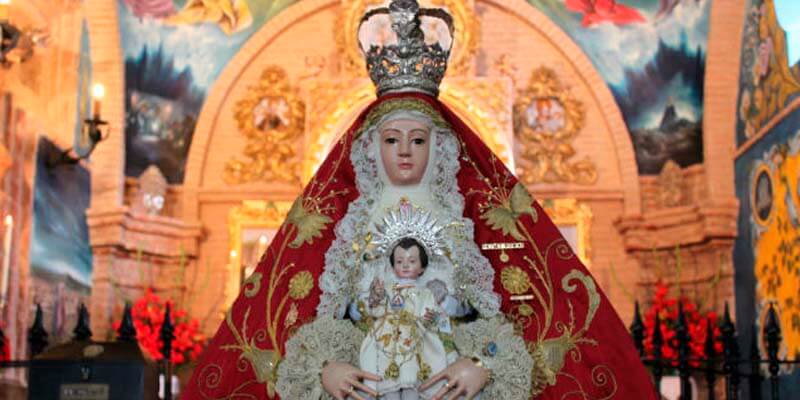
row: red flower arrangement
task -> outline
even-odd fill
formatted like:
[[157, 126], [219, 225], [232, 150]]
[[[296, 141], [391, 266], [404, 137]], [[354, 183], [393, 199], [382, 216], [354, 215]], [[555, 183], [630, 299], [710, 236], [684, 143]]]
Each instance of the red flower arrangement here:
[[690, 365], [696, 367], [700, 365], [699, 359], [707, 358], [705, 347], [708, 328], [708, 320], [712, 321], [715, 353], [719, 355], [722, 351], [722, 344], [719, 338], [718, 315], [713, 311], [701, 313], [696, 304], [683, 295], [678, 298], [669, 296], [669, 286], [660, 280], [656, 284], [656, 291], [651, 307], [646, 311], [644, 324], [646, 336], [644, 344], [646, 353], [649, 358], [654, 356], [653, 334], [655, 329], [655, 319], [659, 319], [663, 342], [661, 350], [663, 359], [675, 359], [671, 364], [674, 368], [678, 366], [678, 341], [676, 328], [678, 321], [678, 303], [682, 304], [690, 338], [689, 346], [690, 350], [689, 358], [691, 358]]
[[[135, 302], [131, 310], [133, 323], [137, 333], [137, 340], [141, 347], [147, 351], [151, 357], [158, 361], [164, 358], [162, 353], [163, 343], [160, 337], [160, 332], [164, 319], [166, 304], [170, 304], [175, 338], [172, 344], [171, 360], [177, 367], [195, 360], [202, 351], [206, 341], [205, 337], [200, 333], [198, 320], [190, 318], [185, 310], [176, 309], [171, 301], [164, 301], [152, 291], [149, 287], [143, 296]], [[119, 327], [122, 321], [118, 321], [113, 324], [115, 332]]]

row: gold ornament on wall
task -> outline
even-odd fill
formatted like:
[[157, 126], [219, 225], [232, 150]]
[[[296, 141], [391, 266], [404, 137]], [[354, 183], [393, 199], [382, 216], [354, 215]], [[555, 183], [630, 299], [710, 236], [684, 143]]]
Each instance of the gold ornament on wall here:
[[272, 182], [276, 181], [296, 185], [300, 185], [301, 161], [298, 156], [296, 147], [299, 139], [303, 136], [305, 107], [296, 90], [290, 84], [286, 71], [278, 66], [268, 66], [262, 73], [258, 85], [251, 86], [243, 99], [235, 105], [235, 117], [239, 130], [248, 140], [243, 152], [248, 161], [242, 161], [235, 158], [228, 161], [225, 167], [224, 178], [228, 184], [239, 184], [260, 181]]
[[[480, 24], [477, 20], [472, 1], [456, 0], [424, 0], [419, 2], [421, 7], [445, 8], [452, 15], [455, 28], [454, 45], [448, 64], [448, 76], [462, 75], [469, 70], [470, 64], [479, 47], [480, 35]], [[358, 46], [358, 30], [361, 19], [365, 14], [367, 10], [381, 7], [389, 2], [385, 0], [342, 0], [341, 5], [341, 15], [337, 20], [343, 22], [335, 28], [335, 40], [342, 56], [343, 69], [351, 75], [362, 76], [366, 68], [363, 56]], [[435, 31], [430, 29], [422, 29], [428, 32]], [[422, 20], [423, 26], [427, 23]]]
[[572, 183], [584, 185], [594, 184], [597, 180], [597, 170], [595, 164], [588, 158], [575, 162], [569, 162], [576, 153], [572, 143], [585, 125], [585, 113], [583, 103], [573, 98], [570, 92], [560, 82], [554, 70], [546, 67], [541, 67], [533, 71], [527, 87], [520, 91], [514, 106], [514, 130], [520, 144], [520, 165], [517, 169], [520, 179], [527, 184], [544, 183]]

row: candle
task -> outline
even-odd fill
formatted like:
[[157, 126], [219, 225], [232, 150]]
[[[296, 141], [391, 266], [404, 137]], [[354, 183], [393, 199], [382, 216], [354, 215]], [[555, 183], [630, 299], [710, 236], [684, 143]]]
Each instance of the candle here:
[[0, 0], [0, 21], [8, 21], [10, 0]]
[[92, 91], [92, 96], [94, 100], [93, 107], [93, 115], [94, 119], [99, 120], [101, 113], [101, 106], [102, 100], [105, 94], [105, 89], [102, 84], [98, 83], [93, 86]]
[[3, 253], [2, 276], [2, 280], [0, 283], [0, 303], [3, 307], [6, 303], [10, 268], [11, 252], [11, 243], [13, 227], [13, 218], [10, 214], [5, 217], [5, 228]]
[[257, 257], [261, 257], [266, 250], [268, 243], [269, 239], [265, 235], [261, 235], [259, 238], [259, 244], [257, 254], [258, 252]]

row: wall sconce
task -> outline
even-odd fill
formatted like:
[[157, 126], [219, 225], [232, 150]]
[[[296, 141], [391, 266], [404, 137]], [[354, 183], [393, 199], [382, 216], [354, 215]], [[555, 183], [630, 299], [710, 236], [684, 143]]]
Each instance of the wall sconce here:
[[23, 30], [14, 25], [10, 21], [9, 16], [10, 0], [0, 0], [0, 65], [7, 68], [16, 63], [24, 62], [33, 56], [35, 46], [44, 46], [48, 40], [48, 36], [43, 30], [37, 29], [29, 29]]
[[10, 24], [9, 19], [9, 12], [10, 0], [0, 0], [0, 61], [3, 65], [10, 64], [6, 56], [18, 45], [21, 32], [18, 28]]
[[91, 118], [84, 120], [82, 135], [88, 140], [88, 146], [84, 149], [79, 150], [74, 148], [70, 148], [62, 152], [54, 159], [49, 160], [47, 164], [50, 169], [60, 165], [72, 165], [76, 164], [82, 160], [88, 159], [96, 147], [98, 143], [108, 138], [108, 132], [104, 135], [101, 129], [103, 126], [108, 125], [107, 121], [102, 120], [101, 115], [101, 110], [102, 100], [105, 94], [105, 89], [103, 85], [98, 83], [94, 85], [92, 89], [93, 105], [93, 113]]

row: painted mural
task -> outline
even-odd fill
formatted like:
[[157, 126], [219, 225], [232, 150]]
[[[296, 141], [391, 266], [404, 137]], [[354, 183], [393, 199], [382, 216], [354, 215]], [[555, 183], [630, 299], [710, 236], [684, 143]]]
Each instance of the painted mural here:
[[775, 117], [790, 106], [796, 107], [800, 101], [800, 64], [798, 60], [800, 49], [800, 3], [795, 0], [752, 0], [748, 10], [744, 32], [741, 64], [739, 110], [737, 129], [737, 141], [740, 146], [768, 130]]
[[73, 325], [69, 321], [74, 320], [78, 303], [90, 294], [92, 278], [92, 252], [90, 247], [86, 211], [90, 204], [90, 173], [79, 164], [68, 164], [52, 165], [59, 157], [63, 150], [45, 137], [41, 137], [38, 142], [33, 207], [33, 223], [30, 253], [30, 260], [35, 302], [43, 305], [47, 321], [46, 328], [56, 339], [68, 337]]
[[623, 114], [634, 146], [639, 173], [644, 175], [658, 174], [666, 162], [671, 159], [683, 167], [703, 161], [702, 137], [703, 93], [710, 7], [711, 0], [527, 0], [534, 6], [551, 18], [583, 49], [608, 85]]
[[[742, 322], [737, 327], [743, 348], [749, 348], [754, 333], [763, 354], [763, 327], [769, 305], [774, 305], [778, 313], [783, 339], [780, 355], [791, 359], [800, 357], [800, 302], [797, 297], [800, 287], [800, 282], [797, 278], [800, 273], [800, 237], [800, 110], [796, 110], [775, 125], [762, 139], [757, 141], [736, 159], [735, 166], [737, 196], [740, 202], [740, 212], [738, 220], [739, 232], [734, 250], [736, 291], [736, 317], [737, 321], [755, 321], [754, 327]], [[800, 371], [786, 367], [782, 372], [789, 374], [782, 381], [781, 396], [791, 397], [789, 388], [800, 384]]]
[[[736, 291], [736, 312], [741, 345], [749, 347], [754, 339], [763, 349], [763, 327], [768, 307], [772, 304], [778, 312], [783, 339], [781, 357], [800, 358], [800, 302], [796, 299], [800, 286], [800, 246], [800, 166], [800, 89], [797, 59], [791, 49], [799, 45], [790, 31], [784, 32], [783, 25], [797, 22], [800, 2], [778, 0], [753, 0], [748, 7], [742, 41], [742, 50], [737, 135], [739, 149], [735, 162], [736, 193], [740, 203], [737, 238], [734, 250]], [[800, 383], [800, 371], [786, 367], [782, 372], [787, 374], [781, 382], [781, 396], [791, 397], [791, 389]], [[750, 388], [745, 388], [745, 398], [752, 395]], [[756, 321], [752, 327], [741, 321]]]
[[182, 183], [184, 176], [186, 159], [199, 113], [209, 90], [225, 66], [252, 34], [271, 18], [297, 0], [118, 0], [122, 41], [124, 47], [126, 88], [126, 175], [137, 177], [150, 165], [157, 165], [170, 183]]

